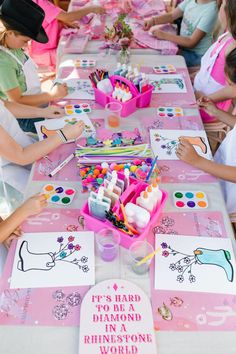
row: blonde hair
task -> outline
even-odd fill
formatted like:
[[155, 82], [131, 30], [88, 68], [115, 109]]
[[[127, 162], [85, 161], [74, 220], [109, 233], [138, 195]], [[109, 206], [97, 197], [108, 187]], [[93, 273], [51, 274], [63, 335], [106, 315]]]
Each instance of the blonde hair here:
[[1, 45], [5, 47], [6, 47], [6, 43], [5, 39], [7, 31], [12, 31], [17, 35], [21, 35], [21, 33], [15, 30], [8, 25], [5, 21], [1, 20], [0, 25], [0, 45]]

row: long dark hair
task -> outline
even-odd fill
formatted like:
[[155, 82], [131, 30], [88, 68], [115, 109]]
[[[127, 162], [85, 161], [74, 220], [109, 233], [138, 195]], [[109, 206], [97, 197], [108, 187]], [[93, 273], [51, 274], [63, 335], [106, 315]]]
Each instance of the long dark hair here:
[[229, 30], [232, 35], [232, 36], [236, 41], [236, 0], [226, 0], [224, 9], [226, 16]]
[[224, 70], [226, 75], [232, 83], [236, 84], [236, 48], [234, 48], [227, 56], [225, 61], [225, 65]]

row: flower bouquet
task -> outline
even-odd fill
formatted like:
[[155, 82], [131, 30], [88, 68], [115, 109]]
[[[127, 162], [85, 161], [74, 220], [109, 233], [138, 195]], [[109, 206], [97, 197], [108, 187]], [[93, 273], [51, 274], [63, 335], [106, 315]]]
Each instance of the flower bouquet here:
[[105, 46], [106, 48], [110, 48], [116, 50], [120, 50], [119, 54], [119, 58], [121, 63], [128, 63], [130, 54], [128, 49], [131, 43], [133, 37], [133, 33], [131, 28], [125, 21], [126, 14], [120, 14], [116, 20], [111, 28], [108, 28], [106, 25], [104, 36], [106, 42]]

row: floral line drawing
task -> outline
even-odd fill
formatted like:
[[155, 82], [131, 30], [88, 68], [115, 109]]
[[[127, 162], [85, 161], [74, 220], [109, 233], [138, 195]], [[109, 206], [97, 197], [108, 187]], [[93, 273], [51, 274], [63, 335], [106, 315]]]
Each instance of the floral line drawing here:
[[219, 267], [223, 269], [229, 282], [233, 282], [234, 274], [234, 270], [232, 265], [230, 261], [232, 256], [228, 250], [219, 249], [215, 250], [204, 248], [199, 247], [194, 250], [192, 254], [186, 254], [181, 252], [174, 249], [169, 245], [165, 242], [161, 242], [162, 251], [162, 256], [166, 258], [170, 256], [174, 256], [181, 257], [174, 263], [170, 263], [169, 268], [172, 271], [177, 271], [179, 274], [176, 279], [179, 283], [183, 283], [186, 279], [186, 275], [190, 283], [195, 283], [197, 278], [193, 273], [192, 267], [202, 265], [211, 265]]
[[179, 144], [181, 139], [186, 140], [192, 145], [198, 147], [201, 151], [203, 154], [207, 154], [208, 149], [204, 138], [200, 136], [181, 136], [177, 139], [173, 139], [167, 138], [157, 133], [154, 134], [155, 140], [157, 142], [163, 142], [163, 143], [160, 147], [162, 148], [161, 149], [165, 150], [167, 155], [172, 155], [176, 150]]
[[[59, 248], [57, 252], [50, 252], [40, 253], [42, 252], [35, 253], [30, 251], [28, 241], [23, 241], [19, 249], [19, 260], [17, 266], [18, 270], [25, 272], [33, 270], [49, 271], [56, 266], [57, 262], [64, 262], [72, 264], [76, 266], [81, 270], [86, 273], [90, 270], [87, 264], [88, 262], [88, 257], [84, 256], [78, 258], [77, 253], [81, 250], [81, 246], [78, 244], [74, 244], [75, 238], [74, 236], [69, 236], [65, 241], [63, 236], [57, 237], [57, 243], [59, 243]], [[76, 252], [76, 256], [74, 255]]]

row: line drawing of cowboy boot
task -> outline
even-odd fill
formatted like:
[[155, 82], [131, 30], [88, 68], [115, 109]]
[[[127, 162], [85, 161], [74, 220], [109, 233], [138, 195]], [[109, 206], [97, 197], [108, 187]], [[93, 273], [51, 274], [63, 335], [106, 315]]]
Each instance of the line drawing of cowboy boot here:
[[44, 139], [49, 137], [50, 136], [55, 135], [58, 129], [56, 129], [50, 130], [46, 128], [46, 127], [42, 125], [40, 129]]
[[231, 256], [229, 251], [221, 249], [215, 250], [208, 249], [204, 248], [197, 248], [194, 252], [195, 257], [199, 265], [200, 264], [206, 264], [218, 266], [224, 269], [225, 272], [228, 280], [233, 283], [234, 274], [234, 270], [232, 265], [230, 261], [231, 260]]
[[28, 241], [23, 241], [19, 249], [19, 260], [17, 266], [18, 270], [25, 272], [33, 270], [48, 271], [52, 269], [55, 265], [53, 252], [52, 254], [51, 252], [45, 253], [34, 253], [29, 251], [28, 245]]
[[189, 141], [190, 144], [194, 146], [198, 146], [201, 150], [203, 154], [206, 154], [207, 152], [207, 146], [205, 142], [205, 139], [202, 137], [196, 136], [198, 137], [182, 136], [178, 139], [183, 139]]

